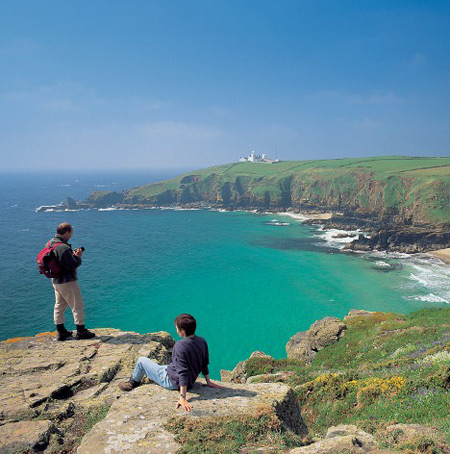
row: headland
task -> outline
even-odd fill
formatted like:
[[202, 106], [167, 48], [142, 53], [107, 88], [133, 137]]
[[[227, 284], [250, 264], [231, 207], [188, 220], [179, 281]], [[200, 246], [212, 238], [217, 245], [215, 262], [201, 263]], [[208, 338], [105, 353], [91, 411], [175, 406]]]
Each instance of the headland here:
[[450, 158], [416, 157], [391, 156], [385, 157], [279, 162], [269, 165], [261, 163], [245, 162], [227, 164], [194, 171], [172, 179], [118, 192], [95, 191], [84, 201], [69, 199], [66, 204], [47, 207], [40, 207], [40, 211], [74, 209], [146, 209], [158, 207], [169, 208], [237, 210], [253, 210], [276, 213], [286, 212], [303, 214], [311, 219], [307, 223], [323, 225], [325, 229], [359, 230], [361, 234], [347, 245], [349, 250], [380, 250], [410, 253], [434, 251], [450, 247]]

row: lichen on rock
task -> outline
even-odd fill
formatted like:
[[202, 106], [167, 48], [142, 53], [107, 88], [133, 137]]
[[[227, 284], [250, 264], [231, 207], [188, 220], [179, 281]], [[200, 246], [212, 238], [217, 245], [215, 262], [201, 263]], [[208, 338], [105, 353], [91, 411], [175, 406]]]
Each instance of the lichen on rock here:
[[334, 317], [326, 317], [317, 321], [311, 325], [309, 330], [304, 332], [300, 332], [291, 337], [286, 346], [287, 358], [297, 360], [309, 364], [313, 361], [314, 357], [318, 351], [329, 345], [338, 341], [344, 334], [346, 329], [346, 325], [341, 319]]

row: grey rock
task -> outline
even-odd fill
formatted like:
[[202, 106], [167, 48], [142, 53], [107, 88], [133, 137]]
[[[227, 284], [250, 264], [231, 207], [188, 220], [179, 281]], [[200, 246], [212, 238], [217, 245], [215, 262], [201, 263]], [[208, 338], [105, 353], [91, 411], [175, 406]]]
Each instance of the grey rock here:
[[313, 350], [318, 351], [327, 346], [338, 341], [343, 336], [346, 329], [346, 326], [344, 322], [338, 318], [334, 317], [327, 317], [312, 324], [308, 332], [308, 339]]
[[289, 453], [298, 454], [325, 454], [364, 453], [368, 452], [373, 453], [380, 452], [376, 441], [373, 436], [359, 429], [353, 425], [339, 425], [334, 427], [329, 428], [327, 432], [326, 438], [310, 445], [293, 449]]
[[313, 361], [316, 351], [313, 351], [312, 347], [309, 341], [308, 330], [303, 332], [299, 332], [290, 338], [286, 346], [287, 358], [292, 359], [299, 360], [309, 364]]
[[388, 444], [401, 448], [403, 445], [407, 445], [423, 437], [431, 439], [439, 445], [442, 452], [450, 452], [450, 446], [446, 443], [438, 430], [432, 427], [418, 424], [397, 424], [386, 427], [383, 435]]
[[[4, 444], [8, 440], [8, 450], [3, 452], [23, 452], [18, 448], [14, 451], [12, 446], [30, 446], [37, 443], [43, 446], [48, 442], [49, 429], [45, 419], [53, 420], [56, 438], [63, 439], [65, 435], [58, 430], [67, 430], [64, 422], [80, 415], [82, 420], [84, 412], [110, 405], [120, 396], [116, 381], [129, 377], [138, 356], [148, 356], [158, 360], [166, 360], [174, 341], [169, 334], [164, 332], [140, 334], [112, 329], [95, 329], [97, 337], [90, 340], [81, 341], [71, 340], [56, 342], [56, 333], [44, 333], [35, 337], [11, 339], [0, 343], [0, 427], [0, 438]], [[29, 426], [29, 439], [23, 434]]]
[[163, 389], [153, 384], [141, 386], [123, 396], [113, 404], [105, 419], [96, 424], [93, 428], [83, 439], [76, 454], [107, 453], [119, 452], [136, 454], [167, 453], [174, 453], [181, 447], [174, 439], [174, 435], [163, 426], [171, 417], [179, 417], [199, 419], [224, 416], [238, 419], [245, 415], [252, 415], [262, 407], [269, 408], [280, 420], [285, 427], [302, 436], [307, 435], [307, 429], [302, 419], [294, 392], [287, 386], [280, 384], [263, 384], [249, 385], [229, 384], [223, 389], [214, 389], [196, 383], [187, 395], [194, 408], [191, 414], [175, 409], [178, 396], [176, 392]]
[[[221, 379], [223, 382], [236, 383], [246, 383], [247, 377], [248, 379], [248, 374], [246, 365], [248, 360], [246, 360], [238, 363], [235, 368], [231, 371], [225, 370], [221, 370]], [[262, 357], [272, 359], [272, 357], [260, 351], [255, 351], [250, 355], [249, 359], [257, 357], [262, 358]]]
[[354, 425], [347, 425], [341, 424], [341, 425], [330, 427], [327, 432], [326, 438], [328, 439], [337, 437], [350, 435], [357, 440], [358, 445], [362, 448], [366, 450], [373, 450], [378, 448], [378, 445], [374, 437], [370, 434], [359, 429]]
[[309, 330], [304, 332], [300, 332], [291, 337], [286, 346], [287, 358], [294, 359], [309, 364], [313, 361], [314, 357], [318, 351], [331, 344], [336, 342], [344, 335], [346, 328], [345, 323], [340, 319], [333, 317], [327, 317], [317, 321], [311, 325]]

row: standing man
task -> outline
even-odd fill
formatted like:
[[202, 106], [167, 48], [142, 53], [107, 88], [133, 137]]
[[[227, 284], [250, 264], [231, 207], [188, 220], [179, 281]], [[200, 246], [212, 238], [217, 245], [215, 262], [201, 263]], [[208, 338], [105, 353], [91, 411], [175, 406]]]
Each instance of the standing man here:
[[55, 247], [54, 252], [57, 260], [61, 267], [60, 275], [52, 280], [55, 293], [54, 320], [58, 334], [57, 340], [62, 341], [72, 336], [72, 331], [68, 331], [64, 326], [65, 318], [65, 311], [69, 305], [72, 311], [77, 330], [76, 339], [89, 339], [95, 337], [95, 333], [88, 331], [85, 327], [85, 316], [84, 305], [80, 288], [77, 279], [77, 268], [81, 265], [82, 261], [83, 248], [78, 248], [74, 250], [68, 242], [72, 236], [73, 232], [73, 228], [71, 224], [67, 223], [62, 223], [57, 228], [57, 232], [54, 238], [50, 242], [50, 247], [57, 243], [62, 243]]
[[123, 382], [119, 384], [119, 388], [124, 391], [130, 391], [139, 385], [145, 374], [152, 381], [166, 389], [175, 390], [179, 390], [180, 396], [176, 408], [182, 407], [187, 412], [191, 411], [193, 407], [187, 400], [187, 390], [191, 388], [201, 372], [205, 378], [207, 387], [218, 388], [222, 388], [221, 386], [214, 383], [210, 380], [208, 367], [209, 361], [208, 345], [206, 341], [201, 337], [195, 335], [196, 325], [196, 321], [192, 315], [186, 314], [182, 314], [176, 317], [175, 322], [176, 329], [178, 334], [182, 339], [176, 342], [172, 354], [171, 364], [162, 366], [145, 357], [140, 357], [138, 360], [131, 378], [128, 382]]

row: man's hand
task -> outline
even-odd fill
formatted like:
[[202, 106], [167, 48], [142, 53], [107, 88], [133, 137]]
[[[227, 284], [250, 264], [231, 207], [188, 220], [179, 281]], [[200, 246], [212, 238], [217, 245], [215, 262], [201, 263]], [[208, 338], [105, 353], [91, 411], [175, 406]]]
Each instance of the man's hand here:
[[224, 387], [212, 382], [210, 379], [209, 375], [205, 375], [206, 385], [207, 386], [213, 388], [221, 389]]
[[74, 250], [73, 253], [76, 256], [81, 258], [82, 254], [83, 254], [83, 250], [80, 248], [78, 248]]
[[182, 407], [186, 413], [191, 411], [193, 407], [184, 397], [180, 396], [180, 398], [177, 404], [176, 409], [177, 409], [180, 407]]

